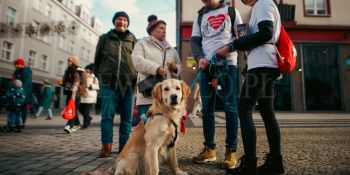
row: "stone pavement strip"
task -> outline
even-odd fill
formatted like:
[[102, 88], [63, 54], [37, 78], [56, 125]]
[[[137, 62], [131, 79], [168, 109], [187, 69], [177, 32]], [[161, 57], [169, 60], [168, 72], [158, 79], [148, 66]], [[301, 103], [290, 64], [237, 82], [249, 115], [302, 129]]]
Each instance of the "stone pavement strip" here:
[[[99, 116], [94, 116], [93, 127], [68, 135], [63, 132], [64, 120], [58, 117], [48, 121], [43, 118], [35, 119], [28, 119], [27, 125], [22, 133], [0, 133], [0, 175], [11, 174], [31, 175], [40, 174], [68, 174], [70, 175], [79, 174], [83, 171], [89, 171], [101, 167], [108, 167], [113, 166], [114, 162], [113, 157], [102, 159], [97, 158], [98, 152], [100, 148], [100, 132], [98, 124], [99, 120]], [[311, 127], [306, 126], [300, 127], [290, 127], [286, 126], [281, 128], [282, 138], [282, 145], [286, 174], [291, 174], [295, 175], [304, 174], [326, 175], [331, 174], [350, 174], [350, 127], [333, 126]], [[220, 165], [225, 151], [224, 145], [225, 135], [225, 127], [219, 127], [216, 130], [216, 138], [218, 158], [217, 162], [206, 164], [194, 164], [191, 160], [202, 148], [203, 137], [201, 128], [191, 124], [191, 119], [185, 135], [180, 136], [177, 147], [178, 159], [181, 168], [191, 174], [226, 174]], [[259, 165], [263, 162], [264, 153], [268, 152], [267, 141], [264, 128], [257, 128], [258, 137], [257, 144], [257, 148], [259, 159]], [[118, 133], [117, 117], [116, 122], [114, 141], [115, 142], [113, 150], [117, 150]], [[242, 154], [243, 150], [239, 133], [239, 147], [237, 153], [239, 158]], [[167, 167], [162, 166], [160, 174], [165, 175], [171, 173]], [[4, 116], [0, 114], [0, 122], [3, 126], [5, 122]], [[340, 116], [340, 120], [350, 119], [346, 117], [342, 119]]]

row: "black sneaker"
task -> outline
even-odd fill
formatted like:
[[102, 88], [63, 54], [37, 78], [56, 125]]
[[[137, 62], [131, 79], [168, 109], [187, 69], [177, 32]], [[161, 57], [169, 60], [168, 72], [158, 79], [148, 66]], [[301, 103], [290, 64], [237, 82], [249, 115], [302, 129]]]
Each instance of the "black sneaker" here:
[[274, 156], [269, 153], [265, 155], [264, 160], [265, 160], [264, 164], [258, 167], [258, 170], [259, 174], [274, 175], [280, 174], [284, 174], [284, 170], [282, 157], [281, 155], [277, 156]]
[[256, 175], [258, 174], [257, 169], [257, 158], [252, 158], [249, 159], [244, 155], [239, 159], [240, 163], [239, 167], [238, 167], [234, 169], [228, 169], [225, 171], [229, 174], [236, 175]]

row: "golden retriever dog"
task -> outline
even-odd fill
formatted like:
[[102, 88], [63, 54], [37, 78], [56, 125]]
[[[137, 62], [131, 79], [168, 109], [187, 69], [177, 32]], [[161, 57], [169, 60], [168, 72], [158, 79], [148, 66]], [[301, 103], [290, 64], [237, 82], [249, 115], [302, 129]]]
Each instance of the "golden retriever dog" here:
[[155, 175], [159, 174], [159, 166], [163, 163], [167, 163], [175, 175], [187, 175], [187, 172], [182, 171], [179, 167], [176, 152], [176, 142], [179, 134], [180, 118], [185, 111], [186, 101], [190, 93], [190, 88], [182, 81], [175, 79], [167, 79], [155, 86], [152, 92], [153, 102], [148, 114], [150, 115], [146, 124], [143, 120], [134, 128], [127, 143], [122, 151], [116, 158], [115, 167], [98, 169], [92, 172], [87, 172], [81, 174], [86, 175], [100, 175], [104, 174], [125, 175], [141, 175], [146, 174], [151, 175]]

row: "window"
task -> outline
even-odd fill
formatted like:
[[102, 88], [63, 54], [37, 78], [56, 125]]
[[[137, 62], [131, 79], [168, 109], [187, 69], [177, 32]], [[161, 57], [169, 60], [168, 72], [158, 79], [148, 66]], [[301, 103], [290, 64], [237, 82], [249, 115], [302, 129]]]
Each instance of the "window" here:
[[64, 23], [66, 23], [68, 18], [66, 17], [68, 16], [64, 15], [62, 17]]
[[8, 7], [7, 16], [7, 24], [13, 27], [15, 25], [16, 17], [16, 10], [10, 7]]
[[329, 4], [329, 0], [305, 0], [305, 11], [306, 15], [326, 16], [328, 15], [330, 15]]
[[33, 6], [34, 8], [35, 9], [40, 11], [40, 8], [41, 0], [34, 0]]
[[35, 51], [31, 50], [29, 51], [28, 66], [31, 67], [35, 67], [36, 54], [37, 54]]
[[57, 74], [62, 75], [64, 74], [64, 61], [60, 60], [58, 61]]
[[51, 17], [52, 11], [52, 5], [48, 4], [46, 4], [46, 6], [45, 13], [44, 13], [47, 17]]
[[74, 11], [74, 4], [73, 0], [70, 0], [69, 4], [69, 8], [73, 11]]
[[85, 47], [81, 47], [81, 54], [80, 55], [82, 59], [85, 59]]
[[5, 60], [10, 61], [12, 56], [12, 51], [13, 43], [7, 42], [9, 41], [4, 41], [3, 44], [1, 56], [1, 58]]
[[73, 54], [74, 50], [74, 43], [75, 45], [74, 41], [71, 41], [69, 47], [69, 52]]
[[87, 49], [87, 60], [89, 60], [91, 55], [90, 56], [91, 53], [89, 49]]
[[65, 41], [65, 37], [63, 36], [59, 36], [59, 48], [64, 50]]
[[48, 56], [46, 55], [42, 55], [39, 66], [38, 68], [42, 70], [47, 70], [47, 68]]

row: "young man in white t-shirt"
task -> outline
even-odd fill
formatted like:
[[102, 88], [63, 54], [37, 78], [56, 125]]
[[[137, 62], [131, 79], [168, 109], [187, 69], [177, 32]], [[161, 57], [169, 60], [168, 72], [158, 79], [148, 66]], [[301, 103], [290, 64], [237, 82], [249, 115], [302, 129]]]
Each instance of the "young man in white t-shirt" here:
[[229, 169], [235, 168], [237, 162], [235, 154], [237, 147], [238, 118], [237, 103], [237, 85], [238, 80], [237, 76], [238, 72], [237, 65], [237, 52], [231, 52], [224, 57], [216, 58], [216, 53], [218, 49], [232, 42], [236, 37], [235, 30], [237, 25], [242, 23], [240, 15], [238, 11], [231, 7], [226, 7], [223, 3], [218, 0], [201, 0], [205, 5], [199, 12], [193, 24], [192, 38], [191, 39], [192, 53], [199, 64], [201, 70], [200, 85], [200, 90], [202, 102], [202, 113], [204, 140], [204, 148], [201, 153], [193, 157], [194, 163], [202, 163], [216, 160], [215, 144], [214, 140], [215, 132], [215, 99], [217, 95], [222, 101], [224, 105], [226, 124], [226, 151], [223, 163], [224, 168]]
[[[244, 149], [244, 153], [239, 167], [229, 172], [235, 175], [273, 174], [284, 174], [283, 163], [281, 153], [281, 139], [279, 127], [274, 112], [274, 91], [275, 81], [280, 74], [278, 69], [277, 60], [277, 54], [276, 49], [273, 43], [277, 43], [280, 35], [281, 22], [279, 12], [277, 7], [273, 0], [242, 0], [243, 3], [252, 7], [252, 13], [249, 22], [249, 35], [241, 37], [228, 45], [220, 49], [217, 53], [220, 55], [226, 55], [234, 50], [246, 51], [247, 57], [247, 71], [244, 82], [242, 86], [241, 94], [239, 104], [239, 113]], [[256, 145], [256, 132], [252, 114], [257, 103], [259, 110], [265, 125], [270, 151], [266, 156], [265, 163], [257, 168]]]

